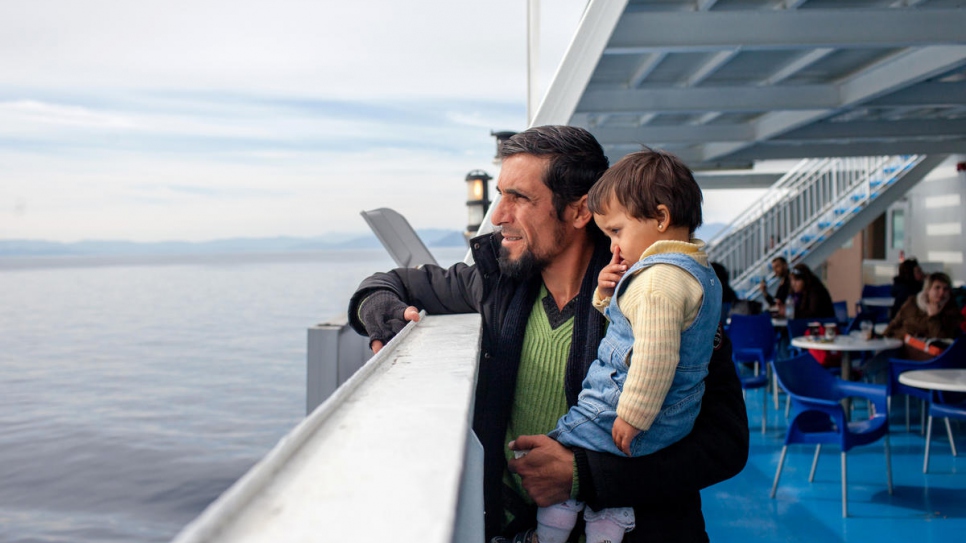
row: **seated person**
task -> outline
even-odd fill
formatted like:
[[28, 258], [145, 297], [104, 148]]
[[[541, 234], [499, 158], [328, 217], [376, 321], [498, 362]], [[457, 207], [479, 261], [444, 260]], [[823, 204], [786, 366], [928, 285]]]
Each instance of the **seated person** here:
[[904, 339], [906, 334], [916, 337], [955, 339], [961, 332], [960, 325], [964, 319], [955, 303], [951, 301], [951, 280], [947, 274], [940, 272], [930, 274], [926, 279], [923, 290], [916, 295], [909, 297], [889, 324], [884, 332], [885, 336]]
[[794, 318], [798, 319], [805, 318], [818, 319], [816, 318], [836, 317], [833, 303], [830, 294], [819, 278], [804, 264], [798, 263], [791, 269], [791, 289], [794, 302]]
[[899, 266], [898, 273], [894, 278], [890, 294], [894, 299], [894, 303], [890, 311], [890, 318], [894, 318], [898, 313], [900, 309], [909, 297], [917, 295], [923, 288], [924, 273], [920, 267], [918, 261], [914, 258], [905, 259]]
[[779, 284], [774, 297], [768, 292], [766, 283], [763, 277], [760, 287], [762, 293], [765, 301], [768, 305], [777, 308], [778, 313], [785, 314], [785, 303], [790, 291], [790, 283], [788, 261], [783, 257], [779, 256], [772, 260], [771, 265], [775, 277], [779, 279]]
[[[960, 328], [964, 317], [955, 303], [951, 301], [951, 280], [945, 273], [937, 272], [931, 274], [926, 278], [923, 290], [916, 295], [909, 297], [889, 324], [882, 335], [904, 340], [906, 334], [922, 338], [934, 338], [955, 339], [961, 332]], [[922, 352], [914, 353], [910, 349], [914, 349], [904, 345], [900, 348], [879, 352], [862, 367], [862, 371], [874, 382], [883, 383], [887, 378], [888, 359], [893, 358], [912, 358], [921, 359]]]

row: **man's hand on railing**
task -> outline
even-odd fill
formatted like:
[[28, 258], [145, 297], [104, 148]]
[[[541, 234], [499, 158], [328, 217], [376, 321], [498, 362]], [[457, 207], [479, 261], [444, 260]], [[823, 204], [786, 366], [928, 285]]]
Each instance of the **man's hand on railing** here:
[[419, 312], [416, 307], [407, 305], [396, 297], [392, 292], [385, 290], [380, 290], [373, 293], [362, 302], [359, 309], [359, 318], [365, 327], [370, 339], [370, 347], [374, 353], [378, 353], [384, 345], [403, 329], [409, 321], [419, 321]]

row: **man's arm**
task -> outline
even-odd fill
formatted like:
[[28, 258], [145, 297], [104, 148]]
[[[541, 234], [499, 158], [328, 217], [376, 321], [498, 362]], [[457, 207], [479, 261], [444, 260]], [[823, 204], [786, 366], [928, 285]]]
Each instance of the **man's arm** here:
[[[384, 273], [378, 273], [364, 279], [349, 301], [348, 316], [350, 325], [361, 335], [368, 335], [374, 340], [387, 341], [405, 325], [404, 313], [408, 305], [432, 314], [478, 313], [482, 287], [481, 280], [475, 266], [458, 263], [449, 268], [427, 265], [417, 268], [400, 268]], [[383, 335], [378, 330], [369, 330], [377, 320]], [[373, 311], [393, 314], [373, 315]]]
[[623, 458], [613, 455], [578, 449], [575, 453], [581, 497], [595, 510], [605, 507], [622, 507], [664, 500], [671, 496], [689, 494], [733, 477], [743, 469], [747, 460], [749, 448], [748, 421], [740, 383], [731, 358], [731, 342], [724, 335], [722, 343], [712, 356], [701, 409], [690, 434], [672, 445], [649, 455], [633, 458]]
[[572, 452], [547, 436], [523, 436], [517, 439], [514, 448], [531, 450], [526, 456], [510, 461], [510, 469], [521, 475], [524, 488], [539, 506], [553, 505], [570, 497], [574, 463], [577, 467], [579, 497], [595, 510], [607, 507], [622, 507], [659, 502], [678, 495], [687, 495], [732, 477], [743, 469], [748, 457], [749, 445], [748, 422], [740, 385], [731, 357], [731, 342], [725, 337], [711, 359], [702, 406], [691, 433], [680, 441], [650, 455], [631, 458], [578, 449]]

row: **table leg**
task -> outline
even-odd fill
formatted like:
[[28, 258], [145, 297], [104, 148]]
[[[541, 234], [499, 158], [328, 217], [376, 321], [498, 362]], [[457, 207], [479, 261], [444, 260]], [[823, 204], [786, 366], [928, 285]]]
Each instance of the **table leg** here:
[[[842, 354], [841, 359], [841, 378], [847, 381], [850, 379], [851, 369], [851, 356], [849, 351], [841, 351]], [[851, 404], [851, 398], [845, 398], [842, 400], [842, 404], [845, 414], [846, 421], [850, 420]]]

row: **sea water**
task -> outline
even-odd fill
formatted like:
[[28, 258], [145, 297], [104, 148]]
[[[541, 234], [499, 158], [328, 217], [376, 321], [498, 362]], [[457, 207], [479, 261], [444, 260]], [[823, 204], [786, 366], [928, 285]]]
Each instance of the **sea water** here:
[[[349, 296], [364, 276], [393, 266], [383, 250], [348, 250], [268, 255], [218, 255], [179, 257], [77, 257], [0, 259], [0, 542], [166, 542], [265, 454], [305, 416], [306, 328], [344, 313]], [[447, 264], [462, 259], [465, 249], [435, 250], [438, 261]]]

